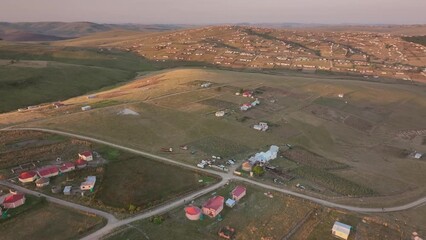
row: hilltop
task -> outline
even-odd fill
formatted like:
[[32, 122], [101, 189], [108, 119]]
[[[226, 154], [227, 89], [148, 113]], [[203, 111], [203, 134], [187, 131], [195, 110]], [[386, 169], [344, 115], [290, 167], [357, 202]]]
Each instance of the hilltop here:
[[183, 25], [159, 24], [152, 24], [148, 25], [140, 24], [102, 24], [90, 22], [20, 22], [16, 23], [0, 22], [0, 38], [11, 41], [47, 41], [60, 40], [85, 36], [96, 33], [117, 30], [127, 30], [143, 32], [164, 31], [186, 27]]

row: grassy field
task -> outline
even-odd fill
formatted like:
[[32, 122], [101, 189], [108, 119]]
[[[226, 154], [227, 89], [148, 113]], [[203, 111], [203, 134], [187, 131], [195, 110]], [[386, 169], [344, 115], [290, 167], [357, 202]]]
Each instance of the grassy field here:
[[[74, 211], [70, 209], [61, 207], [57, 205], [43, 201], [40, 202], [36, 197], [27, 196], [27, 200], [25, 205], [13, 210], [9, 211], [10, 219], [1, 220], [0, 224], [1, 238], [6, 240], [27, 239], [77, 239], [92, 231], [102, 227], [105, 223], [103, 219], [99, 217], [81, 212]], [[15, 215], [15, 211], [21, 211], [20, 215]]]
[[[98, 98], [90, 102], [107, 101], [132, 102], [118, 106], [107, 106], [87, 112], [55, 117], [29, 125], [42, 126], [80, 133], [162, 155], [193, 164], [212, 155], [221, 155], [242, 161], [257, 151], [264, 151], [272, 144], [283, 146], [288, 143], [306, 150], [301, 152], [299, 158], [289, 159], [301, 165], [312, 166], [322, 170], [317, 172], [299, 168], [299, 180], [290, 183], [291, 188], [299, 181], [310, 182], [330, 190], [332, 195], [342, 195], [368, 196], [373, 192], [379, 196], [401, 195], [406, 191], [423, 191], [424, 187], [421, 180], [426, 166], [423, 161], [416, 161], [386, 149], [399, 149], [403, 152], [415, 150], [426, 153], [426, 148], [421, 142], [397, 137], [400, 131], [424, 129], [426, 101], [422, 86], [377, 83], [312, 75], [297, 75], [275, 76], [264, 74], [235, 72], [204, 69], [177, 69], [152, 74], [126, 85], [97, 94]], [[240, 111], [238, 105], [252, 100], [234, 94], [238, 89], [257, 90], [261, 104], [245, 112]], [[270, 128], [266, 133], [253, 130], [252, 125], [264, 120], [270, 124]], [[139, 116], [123, 116], [116, 114], [124, 108], [129, 108], [139, 113]], [[70, 99], [67, 103], [78, 105], [88, 102], [85, 97]], [[214, 117], [214, 112], [228, 107], [228, 114], [221, 118]], [[200, 88], [201, 82], [213, 82], [213, 88]], [[163, 153], [160, 149], [170, 147], [177, 149], [172, 153]], [[188, 145], [189, 151], [179, 150], [181, 145]], [[342, 182], [349, 187], [340, 188], [336, 182]], [[215, 86], [221, 86], [220, 92]], [[338, 97], [343, 92], [344, 98]]]
[[149, 62], [133, 54], [104, 49], [103, 50], [87, 48], [55, 47], [43, 44], [22, 44], [0, 43], [0, 99], [2, 103], [0, 107], [0, 112], [5, 112], [32, 105], [48, 102], [64, 100], [106, 87], [131, 80], [140, 72], [153, 70], [154, 68]]
[[[203, 174], [200, 174], [176, 167], [167, 165], [145, 158], [125, 153], [122, 153], [116, 160], [106, 165], [105, 173], [102, 179], [102, 185], [96, 194], [95, 199], [101, 201], [105, 204], [117, 208], [127, 208], [131, 205], [144, 209], [164, 202], [178, 196], [205, 186], [206, 182], [199, 183], [198, 181], [203, 178]], [[210, 183], [216, 181], [211, 179]]]

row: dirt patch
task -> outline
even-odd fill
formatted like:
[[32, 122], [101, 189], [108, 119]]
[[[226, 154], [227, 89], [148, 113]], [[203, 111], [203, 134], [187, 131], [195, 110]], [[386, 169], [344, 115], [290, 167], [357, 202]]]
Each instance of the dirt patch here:
[[185, 145], [191, 146], [198, 150], [202, 151], [209, 155], [215, 155], [225, 157], [231, 157], [243, 153], [250, 151], [250, 148], [244, 145], [237, 143], [233, 141], [218, 137], [214, 136], [210, 136], [187, 144]]
[[295, 147], [295, 148], [288, 150], [282, 152], [281, 155], [296, 163], [313, 167], [321, 169], [332, 170], [339, 169], [343, 169], [348, 167], [348, 165], [331, 160], [309, 151], [299, 147]]
[[200, 102], [199, 103], [210, 106], [216, 107], [219, 109], [234, 109], [238, 108], [238, 105], [235, 103], [230, 102], [222, 100], [215, 98], [210, 98], [212, 99], [207, 99]]
[[344, 120], [344, 123], [349, 126], [358, 130], [366, 132], [372, 130], [373, 126], [373, 124], [368, 121], [365, 120], [354, 116], [350, 116]]

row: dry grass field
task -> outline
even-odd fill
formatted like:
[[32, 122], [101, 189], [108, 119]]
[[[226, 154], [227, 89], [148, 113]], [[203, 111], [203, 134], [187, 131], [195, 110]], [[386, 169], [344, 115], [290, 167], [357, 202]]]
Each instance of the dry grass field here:
[[[44, 114], [54, 113], [54, 117], [28, 124], [28, 126], [41, 126], [79, 133], [141, 149], [193, 164], [214, 154], [242, 160], [257, 151], [265, 150], [269, 144], [284, 145], [288, 143], [308, 149], [310, 153], [303, 153], [299, 159], [279, 159], [274, 161], [295, 161], [301, 164], [289, 171], [297, 178], [287, 186], [292, 187], [297, 183], [302, 182], [313, 189], [322, 189], [319, 193], [335, 195], [354, 196], [372, 195], [379, 196], [395, 196], [408, 192], [423, 192], [425, 161], [412, 159], [407, 154], [413, 151], [426, 152], [426, 147], [418, 138], [408, 139], [399, 137], [401, 132], [424, 129], [424, 123], [426, 100], [423, 87], [398, 84], [386, 84], [354, 80], [328, 79], [324, 76], [300, 75], [278, 76], [260, 74], [198, 69], [178, 69], [148, 75], [127, 85], [96, 94], [96, 98], [77, 97], [64, 102], [73, 107], [67, 115], [61, 116], [61, 110], [46, 110]], [[240, 112], [238, 105], [253, 100], [233, 94], [240, 89], [254, 90], [261, 104], [246, 112]], [[259, 132], [252, 129], [252, 125], [260, 121], [267, 121], [271, 127], [269, 132]], [[320, 166], [325, 161], [346, 167], [315, 171], [315, 166]], [[77, 107], [87, 103], [95, 105], [101, 101], [100, 108], [87, 112], [81, 112]], [[138, 116], [116, 114], [126, 108], [139, 112]], [[216, 118], [213, 112], [225, 109], [229, 113], [222, 118]], [[212, 88], [200, 88], [202, 82], [213, 82]], [[160, 149], [171, 147], [177, 150], [172, 153], [163, 153]], [[188, 145], [190, 152], [178, 149], [181, 145]], [[335, 185], [345, 183], [342, 189], [337, 192]], [[111, 105], [102, 106], [102, 101], [110, 101]], [[318, 161], [312, 158], [312, 154], [318, 157]], [[311, 167], [308, 161], [316, 161]], [[270, 163], [282, 166], [281, 162]]]
[[[10, 219], [2, 220], [0, 225], [1, 239], [9, 240], [28, 239], [77, 239], [84, 235], [101, 227], [105, 224], [104, 220], [100, 217], [76, 211], [56, 205], [52, 203], [40, 202], [27, 209], [18, 215], [13, 215]], [[37, 201], [35, 197], [27, 196], [27, 203], [21, 208], [25, 208], [25, 205], [31, 205], [31, 202]]]

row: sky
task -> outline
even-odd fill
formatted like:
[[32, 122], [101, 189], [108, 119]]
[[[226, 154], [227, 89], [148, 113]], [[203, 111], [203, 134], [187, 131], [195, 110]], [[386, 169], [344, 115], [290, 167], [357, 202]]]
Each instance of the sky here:
[[52, 21], [62, 21], [66, 22], [85, 21], [104, 23], [181, 24], [209, 24], [232, 23], [306, 23], [329, 24], [426, 24], [426, 0], [281, 0], [0, 0], [0, 21], [17, 22]]

